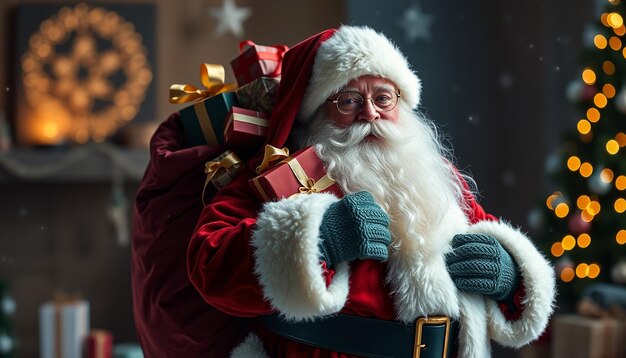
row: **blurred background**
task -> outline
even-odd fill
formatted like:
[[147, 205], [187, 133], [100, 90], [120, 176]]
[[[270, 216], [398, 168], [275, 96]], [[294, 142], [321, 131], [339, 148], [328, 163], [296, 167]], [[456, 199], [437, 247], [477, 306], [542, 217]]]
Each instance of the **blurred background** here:
[[[204, 62], [224, 65], [227, 83], [236, 82], [229, 62], [239, 55], [239, 41], [250, 40], [263, 45], [293, 45], [311, 35], [342, 24], [368, 25], [387, 34], [404, 52], [423, 82], [422, 111], [439, 124], [454, 151], [458, 166], [476, 179], [483, 208], [527, 230], [556, 266], [560, 293], [557, 310], [563, 314], [576, 312], [575, 322], [550, 331], [536, 344], [517, 353], [523, 356], [559, 356], [562, 332], [591, 337], [589, 332], [609, 327], [617, 337], [626, 338], [626, 324], [607, 326], [588, 317], [618, 317], [626, 276], [624, 201], [626, 159], [620, 150], [625, 144], [626, 92], [621, 91], [624, 84], [623, 19], [623, 5], [619, 0], [492, 2], [401, 0], [389, 2], [366, 0], [271, 0], [179, 0], [71, 2], [6, 0], [0, 3], [0, 297], [0, 356], [36, 357], [40, 350], [40, 312], [45, 301], [74, 298], [89, 302], [90, 327], [110, 331], [116, 344], [136, 342], [132, 312], [130, 277], [130, 228], [133, 200], [149, 158], [148, 141], [159, 123], [185, 106], [168, 103], [168, 88], [173, 83], [201, 84], [197, 68]], [[594, 300], [584, 313], [579, 306], [591, 284], [599, 282], [610, 284], [609, 291], [599, 290], [611, 302]], [[510, 356], [514, 353], [495, 346], [495, 355]], [[607, 344], [585, 340], [586, 349]], [[625, 352], [623, 344], [610, 352]]]

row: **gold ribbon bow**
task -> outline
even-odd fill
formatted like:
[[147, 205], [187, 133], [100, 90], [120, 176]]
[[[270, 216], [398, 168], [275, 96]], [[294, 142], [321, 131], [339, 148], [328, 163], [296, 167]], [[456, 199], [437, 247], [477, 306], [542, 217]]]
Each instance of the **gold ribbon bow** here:
[[285, 147], [283, 148], [277, 148], [271, 145], [266, 144], [264, 150], [264, 154], [262, 162], [256, 169], [256, 173], [259, 174], [269, 168], [273, 163], [277, 161], [282, 160], [289, 158], [289, 149]]
[[[315, 193], [323, 191], [334, 184], [336, 182], [327, 174], [317, 180], [310, 178], [297, 159], [289, 156], [289, 149], [285, 147], [281, 149], [266, 144], [264, 151], [264, 155], [262, 163], [256, 169], [257, 175], [264, 171], [275, 162], [279, 160], [282, 163], [287, 163], [295, 177], [301, 185], [298, 190], [298, 192], [293, 195]], [[266, 201], [270, 199], [269, 198], [257, 180], [254, 180], [254, 184], [261, 195]]]
[[206, 206], [205, 199], [205, 194], [206, 188], [208, 184], [215, 175], [221, 170], [227, 170], [232, 167], [233, 167], [241, 162], [240, 158], [232, 151], [227, 151], [228, 154], [218, 161], [210, 161], [205, 163], [205, 169], [204, 171], [207, 175], [204, 185], [202, 195], [202, 201], [204, 206]]
[[335, 182], [327, 173], [317, 181], [309, 177], [296, 158], [290, 158], [286, 160], [286, 161], [299, 183], [302, 185], [299, 189], [299, 194], [305, 194], [316, 193], [320, 192], [334, 184]]
[[170, 103], [177, 104], [200, 101], [219, 94], [225, 92], [233, 91], [237, 88], [236, 84], [224, 84], [225, 78], [225, 71], [222, 65], [203, 63], [200, 67], [200, 74], [201, 82], [205, 89], [200, 89], [190, 84], [174, 84], [170, 86], [169, 99]]

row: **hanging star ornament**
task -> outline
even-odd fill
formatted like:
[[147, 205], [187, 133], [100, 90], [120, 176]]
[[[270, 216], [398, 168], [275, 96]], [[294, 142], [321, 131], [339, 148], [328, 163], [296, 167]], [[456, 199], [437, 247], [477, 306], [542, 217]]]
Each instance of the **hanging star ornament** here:
[[434, 20], [433, 16], [424, 13], [418, 4], [412, 4], [410, 8], [406, 9], [402, 18], [398, 21], [398, 25], [404, 29], [405, 35], [409, 42], [414, 42], [419, 39], [427, 40], [431, 40], [430, 27]]
[[242, 23], [251, 16], [252, 11], [248, 8], [241, 7], [237, 7], [233, 0], [224, 0], [223, 4], [221, 8], [210, 8], [210, 15], [218, 20], [216, 35], [220, 36], [227, 32], [231, 33], [237, 37], [241, 37], [244, 33]]

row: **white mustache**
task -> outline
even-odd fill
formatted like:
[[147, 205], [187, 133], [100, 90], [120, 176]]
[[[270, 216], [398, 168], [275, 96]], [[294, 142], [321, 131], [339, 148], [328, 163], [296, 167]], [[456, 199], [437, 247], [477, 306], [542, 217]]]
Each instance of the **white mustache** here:
[[359, 144], [367, 137], [372, 135], [378, 138], [398, 143], [408, 140], [408, 136], [401, 133], [397, 124], [387, 120], [379, 120], [372, 122], [358, 122], [344, 128], [335, 127], [333, 130], [334, 134], [329, 140], [330, 145], [341, 148], [350, 147]]

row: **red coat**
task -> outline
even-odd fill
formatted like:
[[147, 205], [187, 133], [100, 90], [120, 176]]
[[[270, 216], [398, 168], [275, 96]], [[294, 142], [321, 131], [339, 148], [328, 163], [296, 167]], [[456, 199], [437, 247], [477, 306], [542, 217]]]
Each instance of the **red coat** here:
[[[274, 312], [269, 301], [264, 298], [264, 292], [255, 273], [255, 260], [254, 249], [250, 242], [251, 236], [256, 228], [257, 216], [262, 208], [247, 181], [252, 177], [250, 172], [243, 173], [230, 185], [223, 189], [203, 211], [200, 217], [197, 229], [191, 240], [188, 253], [188, 264], [190, 278], [208, 304], [228, 314], [243, 317], [253, 317]], [[373, 260], [357, 260], [350, 264], [350, 291], [349, 298], [341, 311], [343, 313], [389, 320], [394, 320], [396, 316], [390, 289], [385, 283], [387, 263]], [[347, 357], [347, 355], [335, 353], [311, 347], [281, 338], [257, 326], [254, 332], [263, 340], [265, 351], [272, 357], [292, 357], [296, 356], [319, 357]], [[468, 202], [472, 212], [467, 213], [472, 223], [483, 220], [496, 220], [488, 214], [468, 195]], [[223, 336], [205, 338], [221, 346], [233, 344], [231, 340], [220, 340]], [[334, 272], [323, 267], [327, 286], [331, 283]]]

